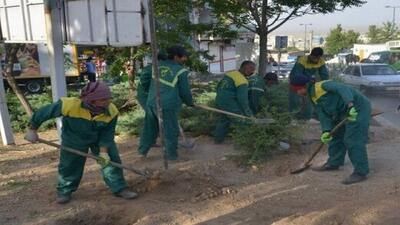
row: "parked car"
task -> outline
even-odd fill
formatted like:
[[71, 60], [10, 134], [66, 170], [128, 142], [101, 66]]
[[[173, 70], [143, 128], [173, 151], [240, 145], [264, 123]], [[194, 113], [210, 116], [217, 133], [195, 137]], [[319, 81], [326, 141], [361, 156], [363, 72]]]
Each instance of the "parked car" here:
[[381, 91], [397, 92], [397, 94], [400, 90], [400, 75], [392, 67], [387, 64], [361, 63], [347, 66], [340, 76], [344, 81], [346, 83], [352, 86], [359, 88], [363, 92], [376, 92], [374, 91], [383, 92]]
[[279, 74], [278, 71], [278, 66], [273, 66], [272, 68], [272, 72], [278, 74], [278, 78], [281, 79], [286, 79], [290, 76], [289, 75], [295, 64], [296, 63], [283, 63], [285, 64], [280, 64], [279, 70]]

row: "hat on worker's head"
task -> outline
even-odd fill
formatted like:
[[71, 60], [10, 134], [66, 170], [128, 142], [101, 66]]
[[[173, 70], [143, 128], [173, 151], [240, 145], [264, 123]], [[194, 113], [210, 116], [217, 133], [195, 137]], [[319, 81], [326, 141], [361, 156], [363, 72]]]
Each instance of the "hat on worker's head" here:
[[290, 88], [295, 92], [306, 87], [308, 83], [312, 81], [313, 80], [306, 76], [301, 74], [302, 75], [296, 75], [292, 77], [291, 76], [290, 83]]
[[90, 82], [81, 90], [80, 99], [84, 102], [88, 102], [96, 100], [111, 99], [112, 96], [109, 87], [104, 83], [100, 81], [95, 81], [97, 82]]
[[313, 48], [310, 54], [311, 55], [316, 57], [320, 57], [323, 56], [324, 52], [322, 48], [320, 47], [317, 47]]
[[181, 57], [185, 56], [188, 57], [190, 56], [189, 52], [187, 52], [185, 48], [181, 46], [177, 45], [176, 45], [169, 47], [167, 50], [168, 57], [169, 59], [173, 59], [175, 55], [176, 56]]

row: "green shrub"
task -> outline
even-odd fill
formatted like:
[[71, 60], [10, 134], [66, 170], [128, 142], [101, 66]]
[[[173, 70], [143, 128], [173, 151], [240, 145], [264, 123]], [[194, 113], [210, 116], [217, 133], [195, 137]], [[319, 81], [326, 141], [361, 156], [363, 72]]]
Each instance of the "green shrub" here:
[[232, 135], [235, 147], [240, 151], [241, 158], [245, 164], [255, 164], [263, 162], [273, 155], [273, 153], [279, 148], [279, 144], [281, 141], [294, 143], [299, 140], [299, 125], [293, 125], [292, 121], [293, 115], [288, 112], [288, 87], [285, 83], [269, 88], [263, 101], [263, 106], [261, 112], [256, 116], [260, 118], [272, 118], [277, 122], [270, 124], [256, 124], [248, 122], [244, 124], [235, 126], [233, 130]]
[[117, 135], [118, 134], [139, 135], [141, 133], [144, 123], [144, 119], [145, 113], [143, 109], [139, 108], [135, 110], [127, 112], [124, 113], [119, 116], [116, 131]]
[[[216, 119], [218, 115], [215, 113], [204, 110], [197, 108], [185, 107], [181, 110], [180, 117], [180, 123], [184, 130], [191, 133], [196, 136], [201, 135], [210, 135], [213, 131], [215, 127]], [[215, 103], [215, 99], [216, 93], [214, 92], [204, 92], [197, 95], [195, 99], [195, 104], [201, 104], [210, 106], [214, 107]]]
[[[7, 104], [9, 109], [10, 115], [11, 125], [14, 132], [21, 132], [25, 131], [29, 123], [29, 119], [30, 119], [14, 93], [10, 92], [6, 96], [7, 100]], [[43, 94], [28, 95], [27, 98], [31, 105], [34, 111], [50, 103], [51, 103], [51, 97], [47, 93]], [[55, 120], [50, 120], [43, 123], [40, 130], [44, 130], [55, 127]]]
[[[115, 104], [118, 109], [120, 108], [128, 101], [129, 97], [129, 86], [128, 82], [124, 82], [122, 83], [116, 84], [111, 87], [112, 95], [112, 102]], [[125, 108], [128, 109], [130, 108]]]

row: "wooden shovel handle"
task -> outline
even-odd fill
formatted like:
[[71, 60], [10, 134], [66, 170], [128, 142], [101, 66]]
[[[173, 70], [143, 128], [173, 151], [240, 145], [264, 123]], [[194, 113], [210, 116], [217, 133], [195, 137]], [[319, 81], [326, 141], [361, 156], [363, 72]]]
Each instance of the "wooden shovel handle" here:
[[[55, 143], [39, 138], [38, 141], [38, 142], [60, 149], [62, 148], [64, 150], [72, 153], [78, 155], [85, 157], [95, 159], [93, 160], [98, 160], [101, 158], [92, 154], [85, 153], [74, 149], [59, 145]], [[143, 176], [147, 178], [147, 176], [145, 172], [131, 167], [126, 166], [122, 164], [117, 163], [112, 161], [110, 161], [110, 164], [115, 167], [122, 169], [128, 170], [137, 174]]]
[[[308, 160], [304, 163], [304, 166], [308, 166], [317, 154], [320, 152], [324, 145], [324, 143], [321, 143], [318, 147], [312, 154]], [[342, 127], [347, 121], [348, 120], [347, 117], [344, 119], [331, 130], [329, 134], [332, 136], [336, 133], [338, 129]], [[374, 117], [383, 113], [384, 112], [378, 112], [371, 114], [371, 117]]]
[[242, 115], [226, 111], [222, 110], [207, 106], [208, 105], [196, 105], [196, 107], [204, 109], [210, 111], [212, 111], [228, 115], [234, 116], [239, 118], [253, 120], [251, 119], [253, 118]]

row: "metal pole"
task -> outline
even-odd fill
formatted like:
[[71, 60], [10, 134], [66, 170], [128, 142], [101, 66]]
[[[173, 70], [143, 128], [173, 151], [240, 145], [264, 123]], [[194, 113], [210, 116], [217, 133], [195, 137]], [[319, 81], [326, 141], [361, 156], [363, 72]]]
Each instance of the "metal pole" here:
[[307, 24], [303, 25], [305, 26], [305, 32], [304, 47], [304, 51], [306, 54], [307, 48]]
[[[14, 136], [13, 136], [11, 124], [7, 104], [5, 93], [3, 78], [3, 73], [1, 65], [0, 68], [0, 131], [3, 145], [8, 145], [15, 144]], [[0, 43], [0, 47], [4, 49], [4, 47], [3, 43]]]
[[[61, 19], [60, 15], [61, 1], [59, 0], [45, 0], [44, 4], [45, 10], [46, 33], [47, 35], [47, 44], [49, 55], [49, 61], [51, 77], [52, 97], [54, 102], [67, 95], [66, 82], [64, 66], [63, 46], [62, 39]], [[61, 135], [61, 120], [59, 117], [57, 120], [57, 127], [60, 137]]]
[[395, 26], [395, 21], [396, 7], [393, 7], [393, 17], [392, 21], [393, 31]]
[[161, 147], [163, 151], [164, 165], [164, 169], [168, 169], [168, 162], [167, 153], [164, 144], [164, 135], [163, 118], [163, 114], [161, 106], [160, 87], [158, 64], [157, 53], [158, 55], [157, 48], [155, 22], [154, 15], [155, 15], [154, 11], [153, 0], [149, 0], [148, 3], [149, 7], [149, 16], [150, 34], [152, 54], [152, 73], [155, 80], [156, 92], [156, 103], [158, 122], [159, 130], [159, 134], [161, 141]]
[[278, 74], [277, 72], [278, 79], [280, 76], [281, 71], [280, 73], [281, 67], [281, 44], [278, 49]]
[[385, 8], [392, 8], [393, 10], [392, 26], [393, 30], [395, 29], [396, 25], [396, 19], [395, 21], [396, 15], [396, 9], [399, 8], [400, 8], [400, 6], [396, 6], [386, 5]]

